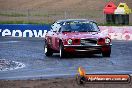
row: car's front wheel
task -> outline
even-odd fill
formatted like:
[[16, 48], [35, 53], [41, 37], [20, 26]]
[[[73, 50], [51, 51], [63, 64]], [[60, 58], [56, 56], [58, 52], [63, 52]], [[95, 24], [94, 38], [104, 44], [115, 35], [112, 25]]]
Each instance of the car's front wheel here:
[[61, 42], [59, 50], [60, 58], [64, 58], [65, 56], [64, 47], [62, 43]]
[[49, 48], [47, 43], [45, 43], [44, 50], [46, 56], [52, 56], [53, 54], [52, 50]]
[[102, 51], [102, 56], [105, 57], [110, 57], [111, 53], [111, 48], [110, 48], [106, 51]]

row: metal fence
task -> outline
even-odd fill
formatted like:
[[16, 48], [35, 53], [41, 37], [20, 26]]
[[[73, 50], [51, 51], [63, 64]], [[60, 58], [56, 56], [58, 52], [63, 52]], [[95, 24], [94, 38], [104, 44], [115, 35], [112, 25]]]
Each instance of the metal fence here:
[[[0, 22], [11, 22], [30, 23], [30, 22], [33, 23], [50, 23], [60, 19], [66, 19], [81, 18], [87, 19], [94, 20], [101, 24], [105, 23], [105, 15], [104, 15], [102, 10], [93, 10], [91, 9], [79, 11], [80, 10], [73, 11], [75, 10], [64, 10], [66, 11], [58, 10], [51, 10], [37, 9], [33, 10], [35, 9], [20, 9], [22, 10], [18, 9], [12, 9], [8, 10], [0, 10]], [[130, 18], [130, 23], [132, 23], [132, 16], [130, 16], [131, 20]]]

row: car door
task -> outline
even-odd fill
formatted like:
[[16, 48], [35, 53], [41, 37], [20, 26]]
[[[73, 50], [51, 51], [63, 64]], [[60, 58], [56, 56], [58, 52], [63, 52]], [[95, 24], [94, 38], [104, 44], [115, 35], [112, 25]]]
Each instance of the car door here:
[[59, 44], [59, 32], [58, 32], [60, 28], [61, 27], [59, 23], [54, 23], [54, 26], [51, 28], [53, 28], [52, 41], [52, 47], [54, 50], [58, 50]]

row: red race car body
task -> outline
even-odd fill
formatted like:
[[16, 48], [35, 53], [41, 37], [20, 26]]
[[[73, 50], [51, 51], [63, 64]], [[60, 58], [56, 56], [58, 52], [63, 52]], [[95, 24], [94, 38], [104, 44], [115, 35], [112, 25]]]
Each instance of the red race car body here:
[[61, 20], [57, 21], [52, 25], [51, 26], [51, 30], [48, 32], [47, 33], [45, 37], [45, 47], [44, 45], [45, 55], [48, 56], [52, 56], [53, 53], [59, 53], [61, 58], [68, 54], [75, 54], [80, 53], [78, 54], [98, 53], [103, 53], [101, 54], [105, 57], [110, 57], [111, 51], [111, 39], [107, 36], [103, 35], [100, 31], [97, 25], [94, 21], [90, 21], [86, 19], [69, 19], [67, 20]]

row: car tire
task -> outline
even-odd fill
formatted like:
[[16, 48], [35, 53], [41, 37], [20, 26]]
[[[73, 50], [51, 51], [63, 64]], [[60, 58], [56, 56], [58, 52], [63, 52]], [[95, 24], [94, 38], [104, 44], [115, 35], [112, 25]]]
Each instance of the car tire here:
[[62, 43], [61, 43], [59, 48], [59, 52], [60, 58], [64, 58], [65, 56], [64, 47]]
[[111, 53], [111, 47], [108, 52], [107, 50], [106, 52], [104, 51], [102, 52], [102, 56], [105, 57], [110, 57]]
[[48, 56], [48, 57], [53, 55], [53, 53], [51, 49], [49, 48], [47, 43], [45, 43], [44, 50], [46, 56]]

